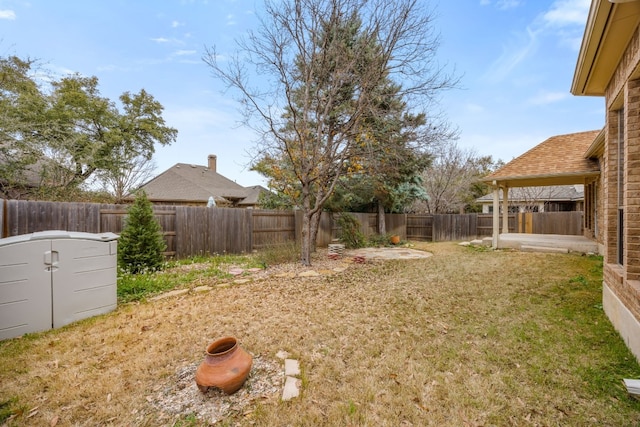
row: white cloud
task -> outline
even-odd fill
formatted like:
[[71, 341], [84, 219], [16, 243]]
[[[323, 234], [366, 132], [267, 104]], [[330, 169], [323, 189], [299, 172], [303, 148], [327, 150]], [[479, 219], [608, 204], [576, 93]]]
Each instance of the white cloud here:
[[509, 46], [504, 47], [501, 55], [490, 67], [488, 71], [484, 74], [484, 78], [493, 82], [500, 82], [515, 69], [518, 65], [532, 54], [536, 50], [537, 46], [538, 32], [526, 27], [526, 32], [518, 35], [521, 40], [517, 41]]
[[14, 11], [12, 10], [0, 10], [0, 19], [14, 20], [16, 19], [16, 15]]
[[235, 16], [232, 14], [230, 14], [226, 16], [226, 24], [229, 26], [235, 25], [236, 23]]
[[177, 56], [181, 56], [192, 55], [196, 54], [198, 52], [195, 50], [178, 50], [173, 53], [173, 55]]
[[503, 10], [512, 9], [517, 7], [520, 6], [521, 2], [520, 0], [498, 0], [496, 3], [496, 7], [501, 10]]
[[586, 22], [591, 1], [589, 0], [557, 0], [547, 12], [543, 14], [543, 18], [544, 22], [553, 27], [578, 26], [583, 26]]
[[185, 24], [175, 20], [173, 22], [172, 20], [171, 26], [172, 28], [176, 28], [180, 26], [182, 26]]
[[569, 96], [569, 92], [542, 92], [537, 95], [529, 100], [528, 103], [534, 105], [545, 105], [561, 101], [561, 100], [565, 99]]
[[[555, 0], [548, 9], [540, 14], [521, 32], [516, 34], [515, 38], [505, 45], [502, 55], [492, 64], [484, 78], [496, 82], [501, 81], [514, 70], [517, 66], [536, 52], [538, 47], [542, 43], [541, 39], [546, 37], [551, 38], [559, 45], [568, 47], [574, 51], [579, 49], [582, 38], [582, 33], [586, 22], [590, 4], [590, 0]], [[505, 0], [497, 3], [511, 4], [515, 6], [518, 1]]]
[[151, 38], [150, 40], [157, 43], [163, 44], [165, 43], [175, 45], [183, 45], [186, 43], [185, 42], [179, 39], [174, 38], [158, 37], [156, 38]]

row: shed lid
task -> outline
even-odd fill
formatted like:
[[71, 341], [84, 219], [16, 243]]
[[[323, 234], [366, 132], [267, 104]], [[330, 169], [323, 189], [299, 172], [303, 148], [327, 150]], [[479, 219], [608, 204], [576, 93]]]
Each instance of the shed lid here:
[[119, 236], [111, 232], [101, 233], [73, 232], [61, 230], [48, 230], [46, 231], [37, 232], [0, 239], [0, 246], [35, 240], [71, 239], [91, 240], [108, 242], [109, 241], [117, 240]]

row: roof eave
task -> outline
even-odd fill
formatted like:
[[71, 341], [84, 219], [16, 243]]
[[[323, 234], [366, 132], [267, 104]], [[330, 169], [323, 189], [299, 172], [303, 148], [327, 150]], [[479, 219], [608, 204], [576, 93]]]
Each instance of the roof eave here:
[[591, 5], [571, 86], [572, 95], [604, 96], [606, 88], [614, 73], [621, 57], [636, 29], [640, 18], [640, 2], [636, 1], [632, 2], [614, 4], [607, 0], [594, 0]]
[[566, 173], [546, 174], [522, 176], [493, 177], [489, 176], [481, 180], [486, 183], [494, 185], [505, 185], [509, 187], [549, 186], [550, 185], [571, 185], [584, 183], [584, 179], [599, 176], [600, 171], [583, 171], [585, 172]]
[[598, 158], [604, 153], [605, 139], [604, 127], [596, 137], [585, 153], [585, 158], [589, 159], [594, 158]]

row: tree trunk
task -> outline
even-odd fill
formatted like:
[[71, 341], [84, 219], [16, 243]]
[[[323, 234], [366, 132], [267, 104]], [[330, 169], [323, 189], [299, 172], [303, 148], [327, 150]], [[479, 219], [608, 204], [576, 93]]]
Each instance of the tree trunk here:
[[378, 230], [378, 234], [382, 236], [386, 235], [386, 224], [384, 207], [381, 201], [379, 199], [377, 202]]
[[311, 204], [308, 184], [302, 183], [301, 194], [302, 192], [302, 209], [303, 213], [302, 217], [301, 238], [301, 263], [305, 266], [311, 266], [311, 245], [312, 241], [311, 226], [312, 221]]
[[308, 210], [304, 210], [303, 212], [301, 234], [301, 263], [305, 266], [311, 266], [311, 220], [310, 215]]
[[317, 236], [319, 229], [320, 220], [321, 220], [322, 211], [318, 209], [318, 211], [314, 213], [311, 217], [310, 222], [310, 252], [315, 252], [317, 247]]

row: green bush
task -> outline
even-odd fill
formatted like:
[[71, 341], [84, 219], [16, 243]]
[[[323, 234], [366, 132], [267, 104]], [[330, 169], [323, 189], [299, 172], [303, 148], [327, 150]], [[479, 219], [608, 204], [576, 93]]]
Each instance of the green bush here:
[[339, 228], [338, 231], [338, 239], [348, 248], [359, 248], [364, 247], [366, 243], [366, 239], [364, 235], [360, 230], [360, 223], [357, 218], [349, 214], [343, 213], [336, 218], [336, 222]]
[[129, 208], [125, 226], [120, 236], [118, 244], [118, 260], [119, 266], [123, 271], [134, 274], [161, 270], [164, 262], [163, 252], [166, 248], [160, 225], [154, 217], [152, 206], [145, 193], [141, 191], [136, 197], [133, 205]]

